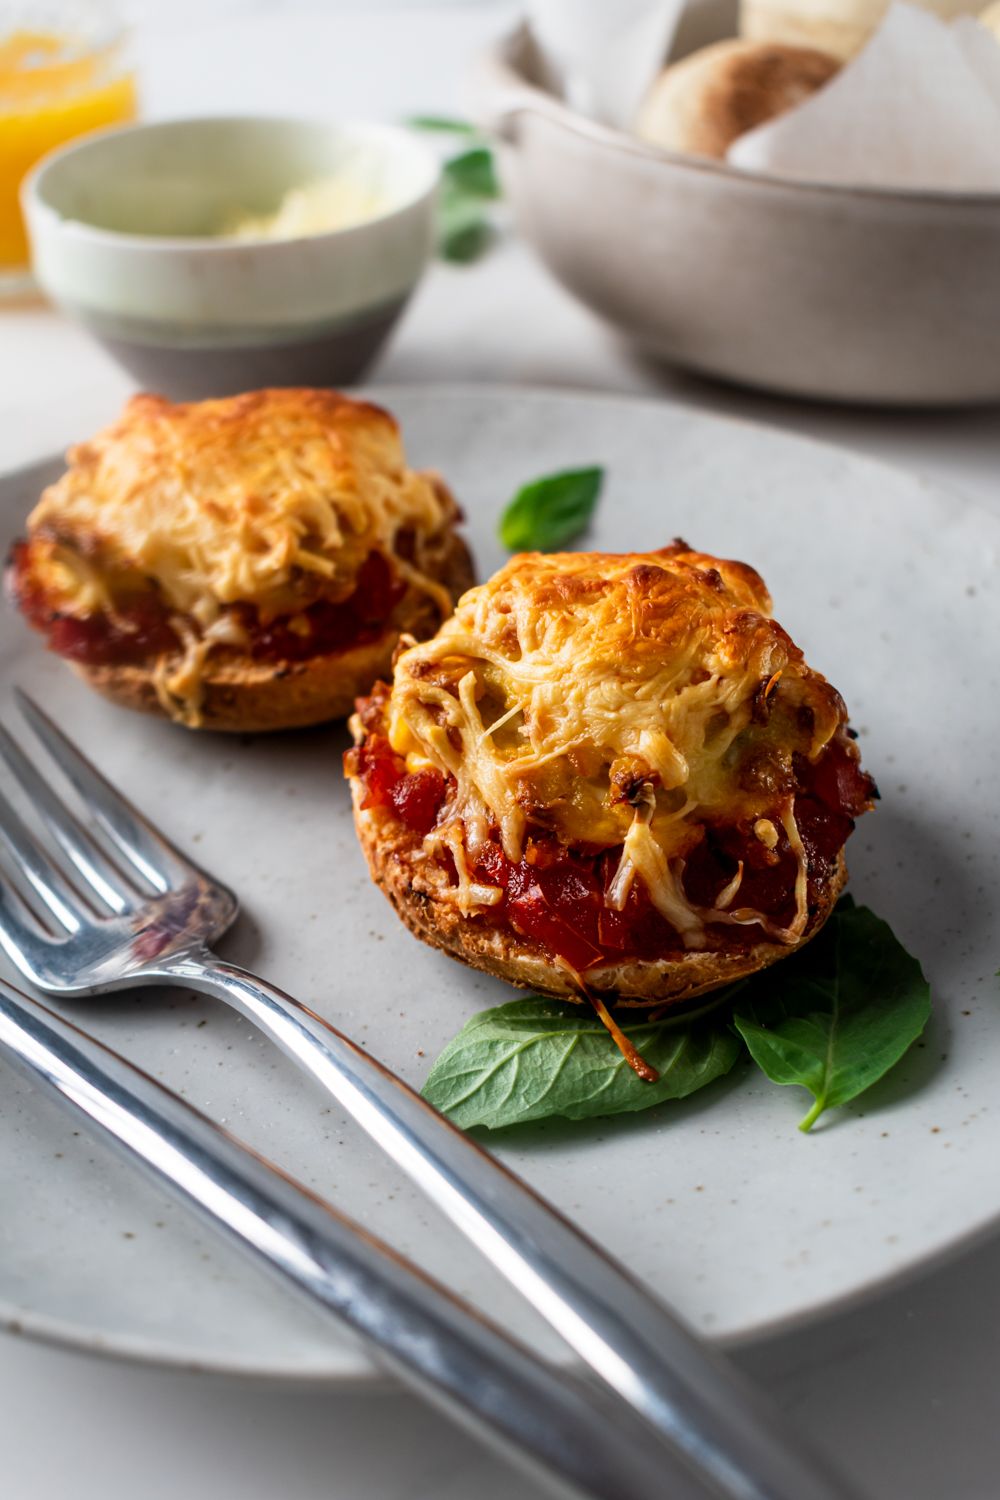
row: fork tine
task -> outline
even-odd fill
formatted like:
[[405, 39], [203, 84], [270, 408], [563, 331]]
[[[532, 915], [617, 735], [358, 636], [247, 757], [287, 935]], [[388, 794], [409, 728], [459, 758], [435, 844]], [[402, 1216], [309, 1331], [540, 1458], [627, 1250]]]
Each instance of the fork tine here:
[[30, 697], [18, 687], [14, 693], [22, 713], [52, 758], [64, 773], [96, 820], [131, 864], [158, 892], [163, 893], [197, 870], [133, 805], [106, 780]]
[[15, 780], [26, 794], [43, 822], [84, 881], [114, 913], [121, 914], [132, 904], [123, 877], [102, 854], [95, 842], [28, 759], [12, 736], [0, 724], [0, 757], [6, 764]]
[[5, 795], [0, 792], [0, 837], [13, 857], [17, 875], [10, 874], [6, 883], [27, 906], [32, 906], [25, 896], [29, 888], [64, 930], [72, 934], [80, 931], [84, 923], [79, 899], [70, 888], [47, 855], [31, 834]]
[[50, 962], [54, 946], [54, 938], [41, 927], [36, 917], [12, 885], [0, 880], [0, 947], [15, 967], [31, 982], [42, 988], [52, 988], [48, 982]]

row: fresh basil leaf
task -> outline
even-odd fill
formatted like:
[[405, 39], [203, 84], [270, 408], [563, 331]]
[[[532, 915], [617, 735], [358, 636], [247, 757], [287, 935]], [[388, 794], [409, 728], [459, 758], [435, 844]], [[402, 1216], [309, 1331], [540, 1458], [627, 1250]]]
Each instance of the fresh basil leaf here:
[[460, 202], [449, 204], [442, 203], [438, 223], [438, 253], [444, 261], [451, 261], [462, 266], [478, 259], [489, 246], [493, 236], [493, 225], [478, 203], [464, 197]]
[[478, 133], [476, 126], [470, 122], [454, 117], [431, 115], [415, 115], [406, 118], [404, 123], [411, 128], [432, 132], [447, 133], [473, 136]]
[[439, 245], [439, 253], [442, 259], [457, 264], [467, 264], [476, 260], [488, 249], [493, 237], [492, 226], [484, 216], [478, 215], [442, 229]]
[[[684, 1022], [627, 1021], [622, 1028], [644, 1058], [661, 1074], [655, 1085], [637, 1079], [598, 1020], [586, 1011], [537, 996], [484, 1012], [472, 1019], [436, 1060], [424, 1088], [425, 1096], [460, 1125], [498, 1128], [553, 1116], [580, 1119], [637, 1111], [670, 1098], [681, 1098], [730, 1070], [742, 1050], [737, 1034], [772, 1082], [805, 1086], [815, 1101], [800, 1127], [807, 1131], [825, 1110], [849, 1102], [887, 1073], [922, 1032], [930, 1013], [930, 992], [917, 960], [908, 954], [884, 921], [844, 896], [821, 933], [796, 956], [713, 997], [717, 1009]], [[729, 1022], [730, 1003], [739, 995], [736, 1014]]]
[[487, 147], [476, 147], [446, 161], [443, 166], [439, 211], [438, 249], [443, 259], [465, 264], [479, 257], [492, 241], [494, 232], [487, 205], [500, 194], [492, 154]]
[[597, 466], [553, 474], [536, 480], [522, 487], [504, 511], [499, 524], [500, 540], [512, 551], [550, 551], [565, 545], [584, 531], [591, 518], [603, 485], [604, 469]]
[[819, 935], [800, 954], [762, 973], [743, 994], [733, 1021], [758, 1065], [774, 1083], [802, 1085], [815, 1100], [799, 1127], [808, 1131], [825, 1110], [851, 1101], [882, 1077], [903, 1055], [923, 1030], [930, 1015], [930, 991], [917, 960], [906, 952], [887, 924], [867, 909], [842, 900]]
[[452, 194], [444, 192], [439, 203], [438, 251], [443, 259], [458, 263], [468, 263], [478, 258], [489, 245], [493, 237], [493, 227], [483, 207], [483, 200], [463, 194]]
[[641, 1110], [669, 1099], [680, 1099], [729, 1072], [742, 1050], [725, 1010], [679, 1026], [641, 1019], [620, 1024], [631, 1042], [660, 1075], [657, 1083], [643, 1082], [635, 1075], [596, 1016], [587, 1009], [533, 995], [475, 1015], [438, 1057], [424, 1086], [422, 1095], [460, 1126], [496, 1129], [555, 1116], [578, 1120]]
[[500, 196], [500, 188], [495, 169], [492, 151], [487, 146], [477, 146], [447, 160], [442, 167], [445, 187], [476, 198], [495, 199]]

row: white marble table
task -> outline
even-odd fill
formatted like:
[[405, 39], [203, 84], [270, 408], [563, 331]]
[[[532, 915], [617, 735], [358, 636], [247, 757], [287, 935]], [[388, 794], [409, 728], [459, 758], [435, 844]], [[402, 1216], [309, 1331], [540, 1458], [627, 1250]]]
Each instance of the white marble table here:
[[[533, 1500], [525, 1484], [408, 1397], [275, 1389], [105, 1362], [8, 1338], [0, 1338], [0, 1421], [4, 1500], [177, 1500], [438, 1500]], [[817, 1440], [828, 1444], [880, 1500], [996, 1500], [1000, 1486], [1000, 1240], [992, 1242], [854, 1312], [740, 1354], [740, 1361]], [[376, 376], [390, 381], [496, 381], [653, 392], [690, 405], [749, 417], [860, 449], [948, 482], [1000, 510], [1000, 416], [995, 412], [943, 414], [871, 413], [792, 404], [659, 372], [637, 361], [559, 290], [516, 244], [504, 243], [487, 261], [468, 269], [437, 268], [418, 296]], [[217, 6], [141, 0], [150, 23], [141, 48], [149, 113], [248, 108], [395, 117], [412, 110], [462, 108], [462, 82], [469, 56], [498, 27], [507, 6], [327, 7], [323, 12], [226, 0]], [[107, 419], [129, 388], [128, 382], [86, 338], [39, 302], [0, 312], [0, 471], [45, 455]]]

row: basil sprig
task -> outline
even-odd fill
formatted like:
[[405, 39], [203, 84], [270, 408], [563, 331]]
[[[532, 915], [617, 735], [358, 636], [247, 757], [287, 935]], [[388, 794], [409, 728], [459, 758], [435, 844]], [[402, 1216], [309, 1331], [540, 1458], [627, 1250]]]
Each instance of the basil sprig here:
[[488, 246], [495, 234], [489, 207], [501, 195], [491, 149], [479, 137], [475, 126], [465, 121], [437, 115], [417, 115], [406, 121], [412, 128], [467, 137], [469, 142], [467, 148], [442, 163], [441, 189], [439, 199], [438, 250], [441, 258], [458, 263], [466, 263], [476, 259]]
[[510, 551], [552, 551], [564, 546], [582, 533], [590, 522], [603, 485], [604, 468], [597, 466], [564, 471], [540, 478], [522, 487], [504, 511], [499, 524], [499, 537]]
[[476, 128], [471, 122], [455, 117], [430, 114], [418, 114], [406, 118], [405, 123], [412, 129], [440, 133], [474, 136], [477, 132]]
[[491, 151], [486, 146], [476, 146], [445, 161], [442, 168], [442, 181], [439, 205], [439, 253], [444, 259], [459, 263], [469, 262], [477, 258], [489, 245], [494, 232], [488, 206], [500, 195]]
[[893, 1067], [925, 1028], [930, 1012], [930, 992], [918, 962], [901, 946], [886, 922], [844, 897], [821, 933], [794, 958], [767, 971], [741, 996], [733, 1021], [755, 1062], [773, 1083], [806, 1087], [814, 1101], [799, 1127], [808, 1131], [825, 1110], [852, 1101]]
[[640, 1110], [665, 1100], [682, 1098], [730, 1071], [743, 1048], [726, 1020], [709, 1017], [685, 1026], [667, 1026], [641, 1018], [619, 1021], [627, 1037], [660, 1075], [657, 1083], [640, 1082], [589, 1007], [575, 1006], [533, 995], [475, 1015], [438, 1057], [424, 1086], [423, 1095], [462, 1127], [485, 1126], [493, 1129], [557, 1115], [574, 1120]]
[[772, 1082], [805, 1086], [815, 1100], [801, 1127], [808, 1130], [825, 1109], [850, 1102], [893, 1067], [922, 1032], [930, 1012], [929, 988], [916, 959], [909, 955], [883, 920], [844, 897], [820, 934], [796, 955], [710, 998], [717, 1007], [688, 1021], [653, 1022], [632, 1011], [616, 1016], [629, 1040], [661, 1076], [653, 1085], [637, 1078], [601, 1024], [586, 1008], [537, 997], [514, 1001], [474, 1016], [435, 1061], [423, 1090], [425, 1097], [461, 1126], [496, 1129], [557, 1116], [575, 1120], [628, 1113], [684, 1097], [729, 1072], [745, 1049]]
[[499, 183], [496, 174], [492, 151], [486, 146], [478, 145], [447, 160], [442, 169], [447, 193], [448, 188], [474, 199], [497, 199], [500, 195]]

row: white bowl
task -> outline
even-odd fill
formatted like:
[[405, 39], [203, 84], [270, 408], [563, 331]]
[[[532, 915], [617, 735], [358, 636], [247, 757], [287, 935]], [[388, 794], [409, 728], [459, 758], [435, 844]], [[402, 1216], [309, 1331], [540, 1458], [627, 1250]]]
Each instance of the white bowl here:
[[[811, 184], [738, 171], [715, 161], [667, 152], [575, 113], [542, 86], [529, 33], [521, 28], [494, 47], [482, 73], [481, 112], [500, 138], [502, 176], [519, 228], [557, 278], [574, 294], [646, 351], [693, 370], [793, 395], [856, 402], [904, 404], [957, 404], [1000, 400], [1000, 195], [856, 189]], [[715, 39], [705, 26], [687, 45]]]
[[[26, 180], [22, 193], [37, 280], [57, 304], [82, 321], [140, 382], [182, 399], [218, 395], [268, 384], [340, 385], [363, 374], [401, 311], [432, 255], [438, 166], [431, 153], [406, 131], [373, 124], [345, 124], [260, 117], [189, 119], [98, 132], [47, 157]], [[387, 203], [380, 215], [348, 228], [286, 240], [249, 240], [211, 236], [229, 209], [261, 215], [274, 211], [289, 188], [337, 173], [351, 153], [361, 151]]]

